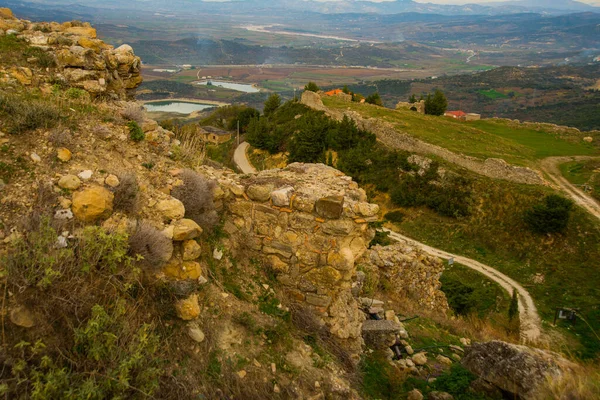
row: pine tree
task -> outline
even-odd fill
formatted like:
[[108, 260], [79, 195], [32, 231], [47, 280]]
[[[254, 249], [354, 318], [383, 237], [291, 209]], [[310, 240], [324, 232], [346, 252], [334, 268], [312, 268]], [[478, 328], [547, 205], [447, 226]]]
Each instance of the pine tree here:
[[314, 82], [310, 81], [306, 86], [305, 84], [304, 90], [307, 91], [318, 92], [320, 89], [318, 85]]
[[281, 99], [279, 95], [275, 93], [274, 93], [269, 96], [269, 97], [264, 104], [264, 109], [263, 111], [265, 116], [269, 117], [276, 110], [278, 109], [281, 104]]
[[367, 97], [365, 100], [366, 103], [373, 104], [379, 106], [383, 106], [383, 103], [381, 99], [379, 94], [376, 92]]
[[448, 105], [447, 100], [444, 94], [439, 90], [434, 91], [434, 95], [428, 94], [425, 100], [425, 114], [434, 115], [443, 115], [446, 110]]
[[513, 292], [510, 304], [508, 311], [509, 322], [512, 322], [514, 318], [518, 315], [518, 294], [516, 289], [513, 289]]
[[416, 103], [417, 101], [416, 95], [414, 94], [412, 94], [409, 99], [409, 103]]

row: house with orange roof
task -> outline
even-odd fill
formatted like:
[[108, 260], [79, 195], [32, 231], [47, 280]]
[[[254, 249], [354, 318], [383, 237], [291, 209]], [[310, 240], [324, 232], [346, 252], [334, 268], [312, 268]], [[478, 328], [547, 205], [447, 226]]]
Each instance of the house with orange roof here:
[[324, 93], [324, 95], [329, 96], [334, 96], [343, 93], [343, 90], [341, 89], [335, 89]]

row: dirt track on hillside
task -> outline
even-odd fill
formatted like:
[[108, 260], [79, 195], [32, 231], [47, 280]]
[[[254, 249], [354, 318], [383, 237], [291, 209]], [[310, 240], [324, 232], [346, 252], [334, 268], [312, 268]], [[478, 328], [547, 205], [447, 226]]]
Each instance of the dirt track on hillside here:
[[484, 275], [498, 284], [512, 296], [513, 289], [517, 290], [519, 301], [520, 333], [522, 342], [531, 343], [538, 342], [542, 333], [541, 320], [534, 302], [528, 291], [517, 282], [509, 277], [491, 267], [474, 260], [437, 249], [390, 230], [384, 229], [389, 235], [394, 240], [416, 245], [421, 248], [428, 254], [447, 260], [451, 258], [456, 262], [472, 269]]
[[567, 156], [565, 157], [549, 157], [542, 160], [540, 164], [541, 169], [551, 181], [554, 184], [564, 192], [578, 205], [582, 207], [595, 217], [600, 220], [600, 205], [596, 200], [569, 182], [562, 174], [559, 168], [559, 165], [572, 161], [582, 161], [599, 158], [600, 157], [584, 156]]

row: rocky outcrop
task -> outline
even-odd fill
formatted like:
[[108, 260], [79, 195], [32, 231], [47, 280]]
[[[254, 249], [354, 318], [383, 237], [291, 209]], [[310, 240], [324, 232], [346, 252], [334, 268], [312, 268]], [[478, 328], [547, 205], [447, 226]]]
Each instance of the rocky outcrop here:
[[365, 193], [351, 178], [332, 168], [321, 164], [304, 164], [294, 163], [284, 169], [264, 171], [256, 175], [232, 176], [219, 180], [227, 214], [224, 230], [230, 235], [231, 249], [237, 253], [245, 253], [247, 258], [263, 260], [275, 274], [290, 298], [310, 308], [338, 339], [346, 341], [350, 348], [360, 352], [361, 338], [361, 327], [364, 317], [350, 291], [353, 277], [356, 271], [355, 261], [362, 257], [374, 233], [368, 226], [369, 221], [377, 220], [378, 206], [367, 203]]
[[397, 102], [395, 109], [411, 110], [415, 111], [421, 114], [425, 114], [425, 103], [424, 99], [419, 101], [415, 103], [405, 102]]
[[8, 9], [0, 14], [0, 34], [14, 34], [34, 47], [41, 49], [46, 55], [44, 64], [40, 65], [35, 57], [30, 59], [31, 67], [22, 67], [5, 70], [0, 70], [0, 79], [6, 82], [13, 80], [25, 85], [39, 86], [44, 83], [60, 81], [65, 85], [85, 90], [93, 96], [105, 95], [121, 99], [125, 98], [130, 91], [141, 84], [141, 59], [136, 56], [130, 46], [124, 44], [116, 49], [97, 38], [96, 31], [90, 24], [76, 21], [62, 23], [50, 22], [34, 22], [16, 19]]
[[363, 258], [357, 261], [363, 271], [368, 271], [372, 275], [370, 279], [376, 282], [384, 280], [388, 283], [392, 293], [400, 298], [409, 298], [425, 309], [443, 312], [447, 311], [449, 307], [445, 296], [441, 289], [440, 277], [444, 267], [439, 258], [430, 256], [423, 252], [419, 248], [410, 246], [406, 244], [400, 243], [384, 247], [377, 245], [368, 250]]
[[555, 379], [561, 376], [567, 370], [576, 368], [576, 365], [554, 353], [524, 346], [516, 345], [500, 341], [492, 341], [485, 343], [477, 343], [466, 349], [465, 354], [461, 362], [466, 368], [486, 381], [507, 392], [513, 393], [523, 399], [534, 399], [541, 385], [548, 382], [548, 379]]

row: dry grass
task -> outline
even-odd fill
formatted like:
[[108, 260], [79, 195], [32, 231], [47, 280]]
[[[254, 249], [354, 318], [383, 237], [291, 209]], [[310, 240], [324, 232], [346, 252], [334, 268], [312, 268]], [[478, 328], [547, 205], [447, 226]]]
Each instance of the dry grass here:
[[191, 170], [185, 170], [178, 176], [182, 179], [183, 184], [172, 189], [172, 196], [178, 199], [184, 204], [186, 213], [186, 218], [192, 219], [202, 227], [205, 231], [210, 232], [218, 221], [218, 215], [214, 208], [213, 195], [213, 191], [215, 186], [214, 182], [207, 180], [206, 178]]
[[176, 139], [180, 141], [180, 145], [175, 149], [173, 151], [173, 158], [177, 160], [185, 163], [192, 168], [203, 164], [206, 157], [206, 147], [200, 136], [196, 131], [181, 129], [176, 132]]
[[72, 144], [73, 136], [68, 129], [60, 128], [56, 128], [49, 134], [48, 140], [56, 147], [68, 147]]
[[142, 257], [141, 264], [154, 270], [160, 269], [171, 257], [173, 250], [173, 245], [171, 240], [165, 236], [162, 232], [155, 228], [149, 223], [145, 221], [140, 221], [137, 225], [135, 232], [129, 236], [129, 250], [132, 255]]
[[141, 206], [139, 197], [139, 186], [136, 174], [131, 172], [126, 172], [118, 175], [120, 185], [113, 189], [114, 195], [114, 208], [129, 214], [134, 215], [138, 213]]
[[141, 124], [144, 120], [144, 112], [141, 106], [135, 103], [130, 103], [120, 112], [122, 117], [130, 121], [134, 121]]
[[549, 378], [545, 387], [536, 394], [535, 400], [546, 400], [550, 399], [569, 400], [595, 400], [600, 398], [600, 368], [596, 365], [588, 364], [583, 366], [579, 369], [574, 371], [569, 371], [561, 378]]

